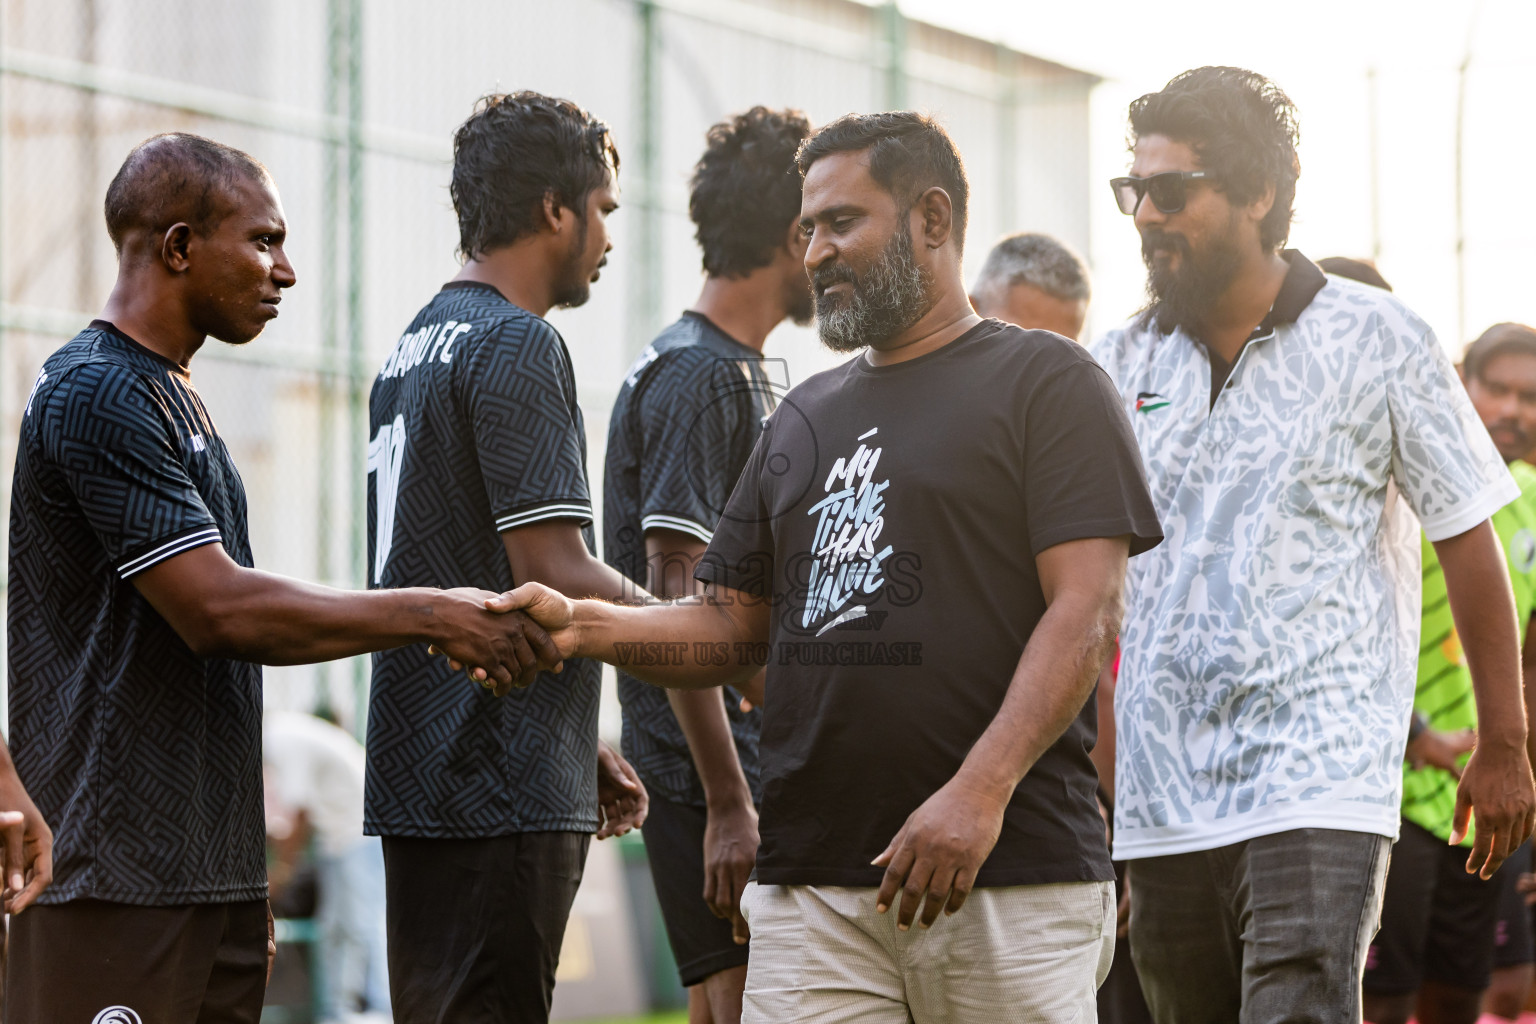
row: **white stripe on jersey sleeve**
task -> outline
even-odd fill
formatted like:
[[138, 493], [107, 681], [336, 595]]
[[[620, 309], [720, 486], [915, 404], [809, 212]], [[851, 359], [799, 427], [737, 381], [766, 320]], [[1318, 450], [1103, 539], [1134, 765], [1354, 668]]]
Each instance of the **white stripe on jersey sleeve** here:
[[217, 526], [211, 526], [177, 538], [120, 565], [117, 570], [122, 578], [126, 578], [187, 550], [211, 543], [222, 543], [222, 538]]
[[680, 517], [661, 514], [652, 514], [642, 518], [642, 532], [654, 529], [665, 529], [685, 533], [695, 537], [706, 544], [712, 541], [713, 531], [692, 520]]
[[589, 524], [593, 519], [593, 514], [589, 505], [576, 503], [557, 503], [519, 511], [500, 518], [496, 522], [497, 531], [502, 531], [549, 519], [573, 518]]

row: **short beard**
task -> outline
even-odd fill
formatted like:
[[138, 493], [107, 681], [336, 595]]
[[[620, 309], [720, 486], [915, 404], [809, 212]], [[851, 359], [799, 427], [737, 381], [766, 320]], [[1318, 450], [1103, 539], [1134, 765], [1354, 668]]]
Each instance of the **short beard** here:
[[[931, 307], [929, 275], [916, 261], [909, 230], [903, 220], [878, 257], [861, 278], [845, 264], [839, 263], [818, 269], [813, 275], [818, 333], [822, 343], [835, 352], [848, 353], [889, 341], [915, 324]], [[843, 281], [852, 283], [851, 295], [840, 302], [824, 294], [827, 287]]]
[[588, 224], [585, 215], [578, 218], [578, 226], [558, 276], [553, 305], [559, 308], [574, 308], [583, 305], [589, 300], [591, 292], [590, 273], [584, 270], [583, 261], [587, 240]]
[[[1214, 239], [1203, 253], [1196, 254], [1183, 236], [1165, 233], [1157, 229], [1150, 229], [1143, 237], [1142, 256], [1148, 270], [1147, 293], [1149, 301], [1142, 314], [1155, 323], [1160, 333], [1169, 335], [1182, 326], [1189, 333], [1198, 328], [1215, 304], [1230, 286], [1238, 271], [1241, 253], [1232, 234]], [[1151, 254], [1157, 248], [1176, 250], [1179, 255], [1177, 270], [1159, 269]]]

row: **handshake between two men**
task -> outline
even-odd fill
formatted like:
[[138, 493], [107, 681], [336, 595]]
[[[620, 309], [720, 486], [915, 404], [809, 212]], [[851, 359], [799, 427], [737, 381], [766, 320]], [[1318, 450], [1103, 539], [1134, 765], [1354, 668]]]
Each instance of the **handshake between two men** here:
[[637, 637], [661, 644], [660, 650], [686, 651], [698, 641], [709, 641], [711, 649], [761, 653], [768, 630], [768, 602], [732, 590], [732, 601], [690, 599], [678, 602], [651, 601], [648, 606], [618, 605], [598, 600], [574, 601], [539, 583], [529, 583], [500, 595], [471, 589], [449, 592], [478, 601], [485, 611], [509, 618], [500, 630], [467, 629], [461, 640], [433, 642], [429, 650], [448, 658], [450, 665], [499, 697], [531, 684], [541, 671], [561, 672], [565, 657], [587, 657], [624, 666], [626, 671], [656, 685], [683, 688], [733, 685], [752, 703], [761, 706], [759, 660], [745, 656], [699, 662], [685, 654], [651, 659], [658, 663], [650, 667], [621, 657], [624, 643]]
[[500, 698], [513, 689], [527, 688], [542, 671], [561, 672], [569, 650], [562, 650], [551, 635], [531, 616], [516, 611], [520, 606], [514, 600], [515, 591], [500, 595], [472, 588], [462, 588], [442, 592], [447, 601], [442, 619], [449, 636], [431, 642], [429, 652], [446, 656], [456, 671], [463, 670], [476, 682]]
[[[562, 672], [565, 657], [585, 657], [617, 664], [624, 640], [640, 637], [670, 645], [668, 649], [682, 651], [703, 638], [738, 652], [762, 653], [768, 633], [768, 601], [730, 590], [732, 601], [718, 602], [710, 598], [666, 602], [647, 597], [642, 605], [620, 605], [598, 600], [573, 601], [541, 583], [529, 583], [501, 595], [470, 589], [447, 592], [475, 603], [474, 616], [496, 615], [503, 620], [488, 632], [484, 621], [466, 623], [464, 635], [451, 641], [433, 641], [428, 650], [446, 657], [455, 671], [462, 671], [497, 697], [531, 684], [541, 671]], [[752, 703], [762, 705], [760, 662], [744, 657], [724, 666], [681, 657], [654, 660], [665, 663], [650, 668], [626, 662], [625, 670], [654, 685], [687, 688], [733, 685]], [[634, 769], [605, 744], [600, 742], [598, 799], [603, 823], [596, 836], [602, 840], [643, 824], [649, 800]], [[745, 928], [732, 899], [728, 917], [735, 918], [740, 942], [745, 940]]]

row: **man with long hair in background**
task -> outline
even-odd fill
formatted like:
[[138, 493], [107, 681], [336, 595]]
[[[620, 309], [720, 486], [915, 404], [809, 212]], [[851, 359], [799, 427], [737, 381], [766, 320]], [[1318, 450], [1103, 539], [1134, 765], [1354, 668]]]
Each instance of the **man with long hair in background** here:
[[[689, 207], [707, 276], [697, 301], [646, 347], [621, 386], [610, 423], [604, 486], [604, 556], [608, 563], [662, 598], [687, 597], [699, 589], [693, 576], [727, 501], [775, 403], [773, 384], [762, 355], [767, 336], [785, 319], [808, 324], [814, 310], [798, 222], [802, 186], [794, 159], [811, 126], [803, 114], [758, 106], [709, 128], [706, 149], [695, 166]], [[661, 690], [620, 671], [618, 687], [623, 709], [624, 751], [648, 789], [651, 807], [643, 832], [652, 877], [681, 981], [688, 988], [691, 1024], [736, 1024], [739, 1020], [749, 952], [738, 902], [753, 868], [758, 844], [760, 710], [743, 710], [736, 690]]]

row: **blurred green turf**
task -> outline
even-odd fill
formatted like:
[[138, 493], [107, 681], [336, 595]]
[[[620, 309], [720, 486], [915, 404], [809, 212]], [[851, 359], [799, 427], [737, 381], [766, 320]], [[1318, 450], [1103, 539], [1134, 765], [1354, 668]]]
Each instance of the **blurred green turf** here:
[[683, 1010], [658, 1013], [636, 1017], [614, 1018], [602, 1018], [582, 1021], [578, 1024], [687, 1024], [687, 1012]]

